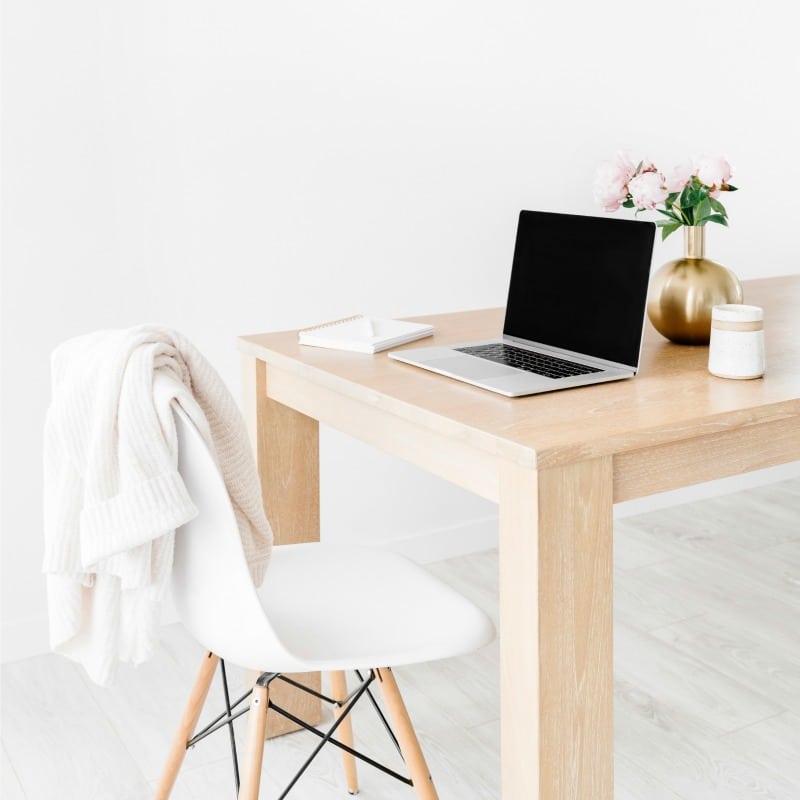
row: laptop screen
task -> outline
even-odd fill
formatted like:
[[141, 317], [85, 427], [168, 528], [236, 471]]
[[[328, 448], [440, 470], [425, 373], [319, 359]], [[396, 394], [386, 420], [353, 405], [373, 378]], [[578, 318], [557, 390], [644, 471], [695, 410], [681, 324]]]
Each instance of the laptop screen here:
[[638, 363], [656, 224], [650, 222], [521, 210], [519, 220], [503, 334], [635, 367]]

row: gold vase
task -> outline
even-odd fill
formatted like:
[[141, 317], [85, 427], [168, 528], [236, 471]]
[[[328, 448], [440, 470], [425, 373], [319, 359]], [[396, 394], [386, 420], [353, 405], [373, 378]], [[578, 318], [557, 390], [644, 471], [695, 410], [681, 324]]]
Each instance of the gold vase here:
[[658, 332], [675, 343], [695, 345], [708, 344], [710, 337], [712, 307], [717, 304], [742, 303], [743, 297], [741, 285], [735, 274], [727, 268], [705, 257], [705, 226], [684, 226], [684, 256], [666, 263], [652, 276], [647, 305], [648, 317]]

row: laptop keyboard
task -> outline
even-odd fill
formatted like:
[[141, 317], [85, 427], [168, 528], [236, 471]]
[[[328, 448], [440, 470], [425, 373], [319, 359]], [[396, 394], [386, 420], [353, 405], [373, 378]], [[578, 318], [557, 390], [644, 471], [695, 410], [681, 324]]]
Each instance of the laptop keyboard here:
[[572, 362], [553, 356], [511, 346], [504, 343], [491, 343], [487, 344], [454, 349], [467, 354], [477, 356], [488, 360], [555, 379], [593, 373], [602, 371], [600, 369]]

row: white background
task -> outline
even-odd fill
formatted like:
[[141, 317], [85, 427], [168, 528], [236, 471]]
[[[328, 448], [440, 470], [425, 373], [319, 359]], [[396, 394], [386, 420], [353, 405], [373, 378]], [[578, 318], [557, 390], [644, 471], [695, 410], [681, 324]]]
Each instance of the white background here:
[[[779, 5], [748, 2], [635, 3], [408, 0], [404, 2], [205, 0], [11, 0], [5, 4], [3, 33], [2, 400], [3, 422], [2, 594], [5, 658], [19, 657], [46, 648], [46, 610], [41, 563], [41, 429], [49, 394], [48, 353], [63, 339], [96, 329], [156, 320], [182, 330], [205, 353], [237, 394], [240, 380], [235, 335], [307, 325], [359, 312], [399, 316], [503, 304], [518, 212], [523, 207], [598, 214], [590, 190], [596, 165], [622, 147], [668, 168], [691, 155], [722, 153], [731, 158], [740, 192], [725, 198], [732, 228], [710, 227], [707, 253], [745, 278], [798, 272], [796, 212], [800, 182], [797, 30]], [[496, 507], [327, 430], [323, 435], [323, 535], [343, 539], [406, 540], [419, 557], [431, 557], [419, 535], [443, 529], [443, 552], [467, 548], [492, 524]], [[679, 235], [656, 247], [655, 265], [679, 254]]]

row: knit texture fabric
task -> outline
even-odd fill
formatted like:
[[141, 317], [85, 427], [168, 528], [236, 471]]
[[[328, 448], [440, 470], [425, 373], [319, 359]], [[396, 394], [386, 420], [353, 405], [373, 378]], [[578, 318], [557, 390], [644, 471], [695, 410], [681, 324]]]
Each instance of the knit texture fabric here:
[[64, 342], [51, 354], [52, 396], [44, 427], [44, 503], [45, 549], [43, 569], [47, 577], [51, 648], [81, 663], [97, 684], [111, 685], [120, 662], [142, 663], [152, 655], [160, 622], [161, 604], [170, 578], [175, 529], [198, 514], [177, 470], [178, 444], [172, 406], [177, 401], [197, 427], [215, 457], [228, 490], [251, 574], [257, 586], [263, 579], [272, 544], [272, 532], [264, 514], [260, 484], [245, 426], [239, 408], [217, 372], [192, 344], [178, 332], [162, 326], [144, 325], [129, 329], [100, 331]]

